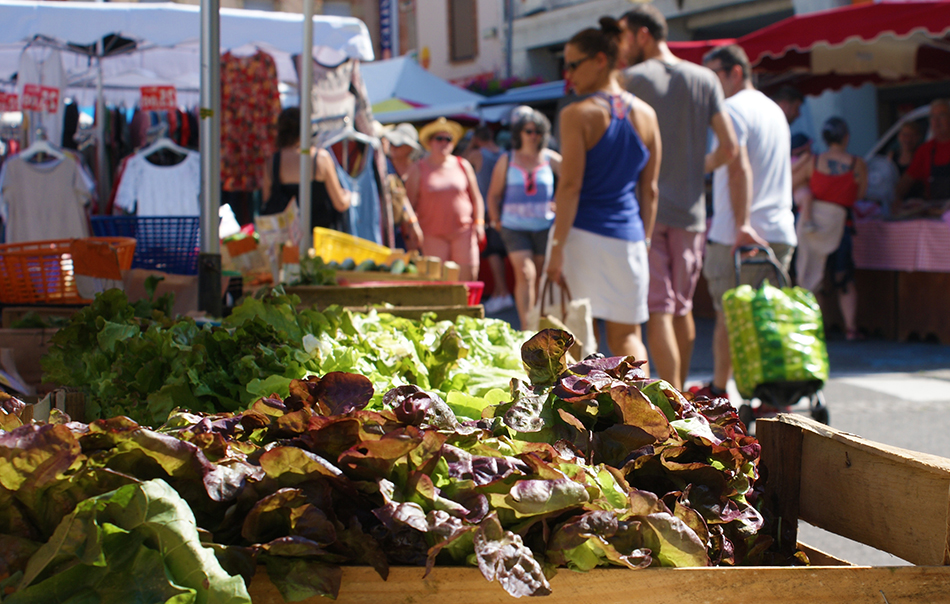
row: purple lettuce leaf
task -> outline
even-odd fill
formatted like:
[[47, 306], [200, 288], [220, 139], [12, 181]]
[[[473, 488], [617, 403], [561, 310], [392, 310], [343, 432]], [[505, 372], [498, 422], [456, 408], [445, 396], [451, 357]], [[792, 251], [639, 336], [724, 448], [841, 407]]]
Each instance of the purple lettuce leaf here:
[[435, 564], [437, 557], [444, 551], [448, 551], [457, 562], [463, 562], [465, 557], [473, 550], [472, 540], [477, 527], [461, 520], [443, 511], [433, 510], [427, 516], [429, 527], [429, 535], [435, 538], [437, 542], [427, 551], [426, 571], [424, 577], [430, 573]]
[[656, 443], [657, 439], [639, 426], [616, 424], [598, 432], [594, 432], [591, 441], [594, 463], [602, 463], [616, 467], [623, 467], [627, 460], [632, 458], [634, 452], [639, 451]]
[[363, 422], [357, 417], [334, 417], [312, 416], [307, 433], [300, 437], [300, 444], [313, 452], [329, 460], [338, 459], [341, 454], [355, 446], [363, 440], [362, 430]]
[[207, 497], [214, 502], [232, 501], [244, 487], [248, 479], [259, 480], [263, 475], [260, 468], [236, 459], [220, 464], [211, 463], [199, 447], [171, 436], [143, 428], [125, 418], [116, 418], [108, 420], [97, 420], [88, 425], [88, 433], [79, 438], [85, 450], [110, 449], [108, 467], [128, 475], [200, 482]]
[[535, 480], [529, 479], [519, 480], [510, 490], [504, 501], [519, 517], [537, 515], [568, 509], [583, 505], [590, 500], [590, 496], [583, 484], [564, 477], [554, 480]]
[[515, 473], [526, 473], [529, 469], [524, 462], [512, 457], [495, 457], [475, 455], [452, 445], [446, 444], [442, 450], [443, 459], [448, 463], [449, 476], [456, 480], [471, 480], [475, 486], [485, 486], [504, 479]]
[[324, 511], [310, 503], [302, 490], [293, 488], [283, 488], [268, 496], [261, 499], [246, 516], [242, 528], [242, 536], [249, 543], [266, 543], [286, 536], [302, 536], [323, 546], [333, 543], [336, 539], [335, 527]]
[[343, 415], [353, 411], [365, 408], [374, 395], [374, 389], [372, 383], [367, 377], [357, 374], [341, 372], [331, 372], [323, 376], [312, 390], [314, 397], [321, 407], [327, 409], [330, 415]]
[[377, 509], [373, 510], [374, 515], [388, 528], [394, 531], [399, 530], [400, 526], [409, 527], [421, 533], [425, 533], [429, 530], [425, 512], [419, 504], [412, 502], [397, 502], [391, 501]]
[[389, 571], [389, 565], [385, 553], [378, 542], [369, 534], [365, 532], [362, 525], [356, 517], [352, 517], [345, 529], [343, 524], [338, 522], [336, 528], [337, 539], [332, 547], [333, 551], [341, 553], [354, 563], [372, 566], [383, 580], [387, 580]]
[[522, 360], [531, 384], [536, 387], [553, 385], [557, 379], [567, 368], [566, 359], [566, 353], [574, 343], [575, 339], [571, 334], [565, 331], [553, 329], [543, 329], [521, 346]]
[[492, 513], [480, 523], [474, 537], [474, 547], [479, 569], [485, 578], [489, 581], [497, 580], [507, 593], [515, 597], [550, 595], [551, 588], [541, 566], [535, 558], [531, 550], [525, 546], [519, 535], [503, 529], [496, 514]]
[[342, 578], [342, 570], [339, 566], [312, 559], [267, 555], [263, 555], [259, 558], [266, 566], [268, 576], [286, 602], [302, 601], [317, 596], [326, 596], [334, 599], [338, 596]]
[[637, 387], [625, 385], [617, 385], [610, 390], [610, 395], [620, 415], [623, 424], [638, 427], [652, 436], [658, 441], [664, 441], [672, 435], [672, 428], [663, 411], [656, 407]]
[[639, 533], [639, 523], [619, 520], [614, 512], [600, 510], [586, 513], [562, 524], [554, 530], [546, 553], [550, 562], [583, 570], [589, 570], [596, 566], [609, 563], [635, 569], [647, 567], [652, 563], [650, 551], [641, 547], [642, 539]]
[[688, 567], [709, 566], [709, 559], [705, 544], [693, 530], [683, 521], [677, 517], [665, 512], [658, 512], [643, 517], [639, 517], [646, 547], [651, 550], [653, 558], [663, 566], [680, 567]]
[[402, 423], [419, 426], [427, 424], [442, 430], [455, 430], [460, 425], [452, 409], [435, 393], [425, 391], [414, 385], [404, 385], [392, 389], [383, 395], [383, 405], [394, 412], [397, 420]]
[[[600, 393], [609, 391], [610, 387], [619, 381], [602, 370], [584, 367], [587, 372], [582, 374], [570, 373], [562, 374], [553, 388], [554, 395], [567, 402], [577, 402], [594, 398]], [[574, 365], [571, 369], [578, 366]]]
[[307, 538], [298, 536], [287, 536], [278, 538], [258, 546], [260, 551], [266, 554], [277, 556], [292, 557], [324, 557], [329, 553], [321, 547], [321, 545]]
[[11, 431], [22, 425], [22, 421], [19, 419], [19, 415], [26, 406], [24, 402], [0, 390], [0, 430], [5, 431]]
[[258, 460], [261, 468], [267, 476], [276, 480], [282, 486], [293, 486], [312, 479], [316, 475], [328, 477], [342, 477], [342, 471], [329, 461], [318, 455], [297, 447], [275, 447], [261, 454]]
[[648, 362], [644, 360], [637, 361], [633, 356], [617, 356], [611, 357], [591, 356], [569, 367], [570, 372], [579, 375], [592, 375], [598, 373], [605, 373], [610, 377], [616, 380], [627, 382], [644, 379], [645, 373], [642, 367]]
[[352, 479], [374, 481], [381, 477], [388, 478], [396, 462], [402, 459], [421, 444], [423, 439], [423, 432], [412, 426], [407, 426], [387, 433], [377, 440], [362, 440], [349, 449], [340, 454], [338, 460], [338, 466]]
[[16, 492], [24, 502], [33, 507], [36, 503], [33, 498], [41, 493], [42, 489], [61, 479], [62, 475], [82, 456], [82, 449], [79, 442], [69, 428], [63, 425], [26, 425], [0, 435], [0, 485], [9, 490]]
[[504, 423], [514, 431], [524, 433], [535, 433], [540, 432], [551, 425], [553, 417], [550, 410], [545, 404], [547, 397], [547, 393], [537, 393], [518, 380], [512, 380], [512, 401], [503, 417]]

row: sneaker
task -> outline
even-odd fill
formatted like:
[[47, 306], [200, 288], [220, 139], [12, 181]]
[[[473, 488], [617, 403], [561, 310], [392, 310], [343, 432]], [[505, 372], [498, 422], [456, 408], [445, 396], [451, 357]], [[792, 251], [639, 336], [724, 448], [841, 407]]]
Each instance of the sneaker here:
[[500, 312], [514, 306], [514, 302], [513, 298], [510, 294], [505, 296], [493, 296], [483, 303], [486, 313], [492, 314]]
[[499, 299], [499, 306], [498, 310], [506, 310], [515, 306], [515, 302], [511, 294], [506, 294], [508, 295], [498, 297]]

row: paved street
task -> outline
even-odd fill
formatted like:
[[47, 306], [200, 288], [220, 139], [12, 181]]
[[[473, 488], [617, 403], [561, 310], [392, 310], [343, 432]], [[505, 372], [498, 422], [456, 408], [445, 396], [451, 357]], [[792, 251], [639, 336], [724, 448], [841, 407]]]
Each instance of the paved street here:
[[[950, 345], [873, 340], [854, 342], [833, 339], [828, 342], [831, 376], [824, 391], [832, 427], [881, 443], [950, 458]], [[908, 564], [901, 559], [804, 524], [799, 535], [802, 541], [856, 564], [883, 566]], [[688, 384], [708, 381], [712, 374], [711, 337], [712, 320], [697, 320], [697, 340]], [[496, 316], [517, 324], [514, 311], [506, 311]], [[736, 392], [732, 400], [739, 400]]]

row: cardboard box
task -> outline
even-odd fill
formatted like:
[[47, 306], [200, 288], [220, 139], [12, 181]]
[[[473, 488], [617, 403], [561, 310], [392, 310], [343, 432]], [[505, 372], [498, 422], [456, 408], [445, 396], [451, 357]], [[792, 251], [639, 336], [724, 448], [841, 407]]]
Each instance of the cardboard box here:
[[51, 329], [0, 329], [0, 349], [12, 349], [15, 366], [17, 372], [26, 384], [40, 389], [42, 377], [41, 358], [48, 352], [50, 339], [57, 330]]

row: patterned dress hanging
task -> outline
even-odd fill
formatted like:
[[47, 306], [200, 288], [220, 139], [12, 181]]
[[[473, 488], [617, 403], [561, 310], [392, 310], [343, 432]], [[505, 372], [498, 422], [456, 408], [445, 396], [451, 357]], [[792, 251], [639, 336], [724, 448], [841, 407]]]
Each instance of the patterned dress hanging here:
[[273, 57], [259, 50], [256, 54], [246, 57], [238, 57], [229, 52], [222, 56], [221, 75], [222, 82], [221, 167], [221, 180], [223, 191], [253, 191], [261, 188], [265, 159], [274, 153], [276, 133], [276, 121], [281, 109], [276, 66]]

